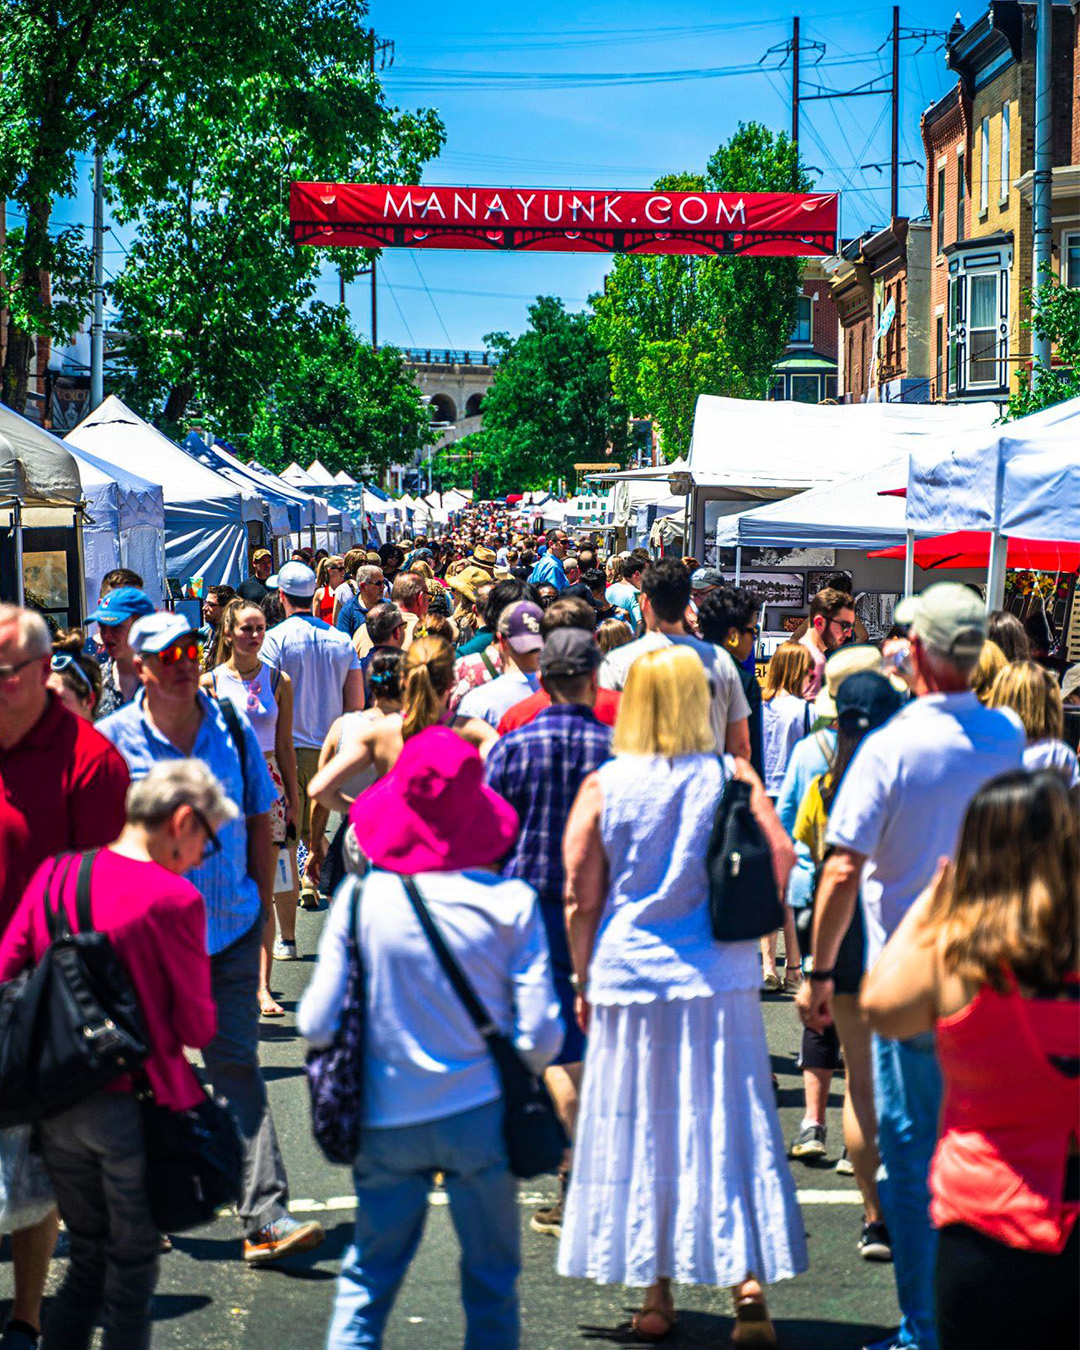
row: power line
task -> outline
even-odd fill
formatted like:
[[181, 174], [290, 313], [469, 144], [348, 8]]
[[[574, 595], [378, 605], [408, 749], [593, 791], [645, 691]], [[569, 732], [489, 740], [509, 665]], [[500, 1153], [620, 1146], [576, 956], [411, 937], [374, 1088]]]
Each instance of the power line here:
[[410, 251], [410, 256], [422, 284], [424, 290], [430, 302], [445, 336], [449, 347], [453, 348], [454, 345], [437, 304], [427, 284], [414, 251]]

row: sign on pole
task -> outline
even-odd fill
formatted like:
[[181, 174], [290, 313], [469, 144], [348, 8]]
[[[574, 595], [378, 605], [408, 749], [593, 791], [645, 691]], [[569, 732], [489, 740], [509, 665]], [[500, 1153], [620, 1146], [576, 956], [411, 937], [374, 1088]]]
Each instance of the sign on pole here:
[[534, 251], [763, 256], [830, 256], [836, 252], [839, 194], [666, 192], [440, 187], [410, 185], [297, 183], [291, 185], [290, 212], [293, 242], [300, 245]]

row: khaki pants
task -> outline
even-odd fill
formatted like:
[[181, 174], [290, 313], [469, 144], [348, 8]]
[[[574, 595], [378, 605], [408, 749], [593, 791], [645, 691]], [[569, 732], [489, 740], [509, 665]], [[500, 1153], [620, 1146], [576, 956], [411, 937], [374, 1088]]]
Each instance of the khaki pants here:
[[320, 749], [315, 747], [298, 747], [296, 751], [299, 809], [298, 831], [301, 839], [309, 842], [311, 819], [311, 803], [308, 793], [308, 785], [318, 770]]

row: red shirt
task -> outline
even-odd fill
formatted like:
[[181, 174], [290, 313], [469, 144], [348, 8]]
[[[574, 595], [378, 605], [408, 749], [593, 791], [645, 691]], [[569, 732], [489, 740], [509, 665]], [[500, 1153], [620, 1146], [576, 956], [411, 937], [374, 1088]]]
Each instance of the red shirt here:
[[[535, 693], [512, 707], [504, 714], [497, 727], [498, 734], [503, 735], [528, 724], [544, 709], [551, 705], [550, 695], [542, 688]], [[614, 726], [621, 698], [621, 692], [600, 687], [593, 713], [600, 722], [610, 727]]]
[[[153, 862], [135, 860], [103, 849], [95, 860], [90, 883], [91, 915], [95, 929], [109, 936], [119, 959], [129, 974], [145, 1020], [151, 1050], [144, 1065], [159, 1104], [174, 1110], [190, 1109], [202, 1099], [202, 1091], [182, 1047], [202, 1048], [214, 1037], [217, 1016], [211, 990], [211, 967], [206, 948], [206, 912], [202, 895], [190, 882]], [[44, 887], [56, 863], [50, 859], [37, 870], [0, 943], [0, 981], [8, 980], [39, 960], [49, 942], [44, 906]], [[50, 893], [55, 907], [60, 886], [71, 928], [78, 932], [76, 905], [77, 863], [62, 863]], [[131, 1091], [130, 1079], [125, 1075], [109, 1086], [112, 1090]]]
[[123, 829], [129, 773], [122, 755], [88, 722], [65, 709], [56, 695], [50, 692], [45, 712], [23, 739], [8, 751], [0, 747], [0, 934], [4, 931], [33, 872], [44, 859], [65, 850], [85, 850], [114, 841]]

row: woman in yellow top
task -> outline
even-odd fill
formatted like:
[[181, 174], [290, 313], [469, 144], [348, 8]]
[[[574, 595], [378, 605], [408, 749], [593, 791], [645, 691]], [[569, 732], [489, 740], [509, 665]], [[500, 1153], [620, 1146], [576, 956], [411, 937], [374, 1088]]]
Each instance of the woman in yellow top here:
[[[858, 996], [864, 968], [864, 934], [861, 911], [857, 909], [836, 961], [834, 1021], [846, 1068], [843, 1119], [844, 1142], [864, 1203], [864, 1220], [858, 1249], [865, 1260], [889, 1260], [892, 1250], [883, 1220], [875, 1179], [879, 1161], [876, 1145], [876, 1119], [872, 1085], [870, 1029], [859, 1013]], [[887, 721], [902, 705], [902, 697], [884, 676], [867, 670], [847, 677], [837, 692], [837, 745], [831, 770], [812, 779], [801, 802], [794, 827], [794, 837], [808, 848], [818, 869], [825, 860], [829, 812], [841, 782], [864, 737]]]

